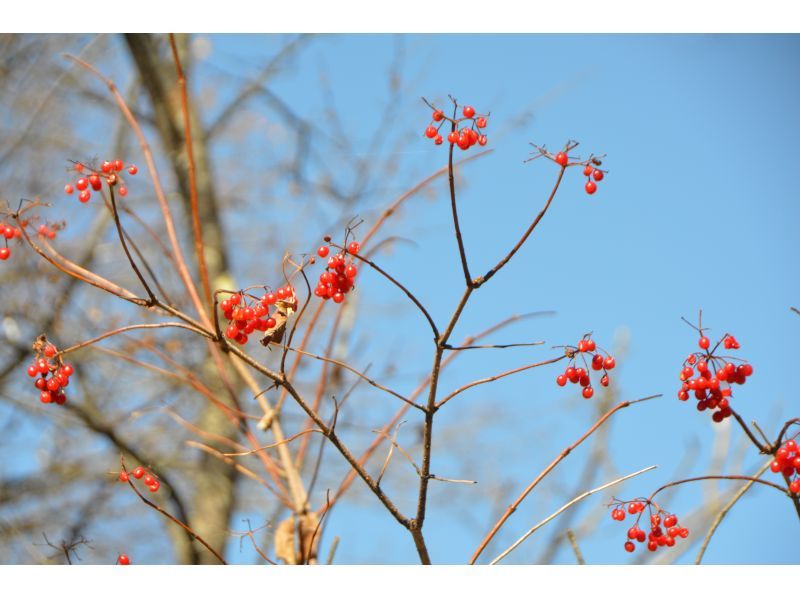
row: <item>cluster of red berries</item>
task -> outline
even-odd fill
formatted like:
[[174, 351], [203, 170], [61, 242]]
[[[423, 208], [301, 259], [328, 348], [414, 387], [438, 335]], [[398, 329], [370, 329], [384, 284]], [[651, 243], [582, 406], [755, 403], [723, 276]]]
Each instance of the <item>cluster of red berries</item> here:
[[121, 565], [130, 565], [131, 563], [129, 556], [127, 554], [121, 553], [118, 557], [116, 564]]
[[795, 440], [789, 439], [775, 452], [775, 459], [771, 464], [770, 468], [772, 472], [780, 474], [784, 476], [789, 484], [789, 488], [792, 493], [796, 495], [800, 495], [800, 451]]
[[49, 240], [54, 240], [58, 232], [63, 229], [64, 224], [53, 224], [49, 225], [45, 224], [40, 224], [37, 230], [37, 234], [41, 237], [45, 238]]
[[473, 107], [468, 105], [463, 107], [462, 111], [463, 117], [455, 120], [445, 116], [443, 111], [435, 109], [432, 116], [432, 121], [425, 131], [425, 136], [433, 140], [436, 145], [441, 145], [444, 139], [440, 132], [442, 126], [447, 122], [457, 127], [461, 122], [470, 121], [469, 126], [451, 131], [446, 138], [451, 145], [457, 145], [461, 150], [466, 150], [476, 144], [484, 147], [488, 140], [483, 130], [487, 125], [487, 115], [478, 115]]
[[[628, 514], [637, 516], [633, 526], [628, 529], [627, 534], [628, 539], [623, 546], [627, 552], [634, 552], [635, 548], [634, 541], [641, 543], [647, 542], [648, 551], [654, 552], [661, 547], [674, 547], [677, 538], [687, 538], [689, 534], [689, 529], [678, 525], [678, 519], [676, 515], [667, 513], [650, 501], [638, 501], [618, 502], [613, 503], [614, 508], [610, 514], [615, 521], [623, 521], [626, 517], [626, 504]], [[639, 522], [646, 507], [650, 511], [650, 530], [649, 534], [639, 527]], [[657, 508], [653, 514], [653, 507]]]
[[[119, 481], [125, 483], [129, 482], [131, 476], [136, 479], [143, 479], [143, 483], [147, 486], [151, 493], [157, 492], [160, 486], [160, 483], [156, 476], [141, 466], [135, 468], [132, 472], [121, 471], [118, 477]], [[127, 563], [119, 563], [122, 564], [129, 564]]]
[[[359, 242], [353, 241], [347, 245], [347, 251], [329, 257], [326, 268], [320, 275], [318, 283], [314, 291], [314, 295], [325, 300], [331, 299], [338, 304], [343, 302], [347, 293], [353, 289], [358, 271], [352, 258], [348, 258], [347, 254], [355, 255], [359, 253], [360, 247]], [[317, 250], [317, 255], [321, 258], [327, 258], [330, 253], [330, 248], [326, 245], [322, 245]], [[330, 243], [331, 238], [326, 236], [325, 241]]]
[[40, 391], [40, 401], [45, 404], [54, 403], [60, 405], [65, 405], [67, 399], [64, 390], [69, 384], [69, 379], [75, 371], [71, 364], [65, 363], [61, 359], [55, 346], [40, 339], [34, 346], [37, 353], [37, 360], [27, 368], [28, 377], [35, 378], [34, 386]]
[[[569, 382], [583, 386], [582, 394], [585, 399], [592, 398], [594, 390], [591, 384], [590, 371], [604, 371], [600, 381], [601, 386], [607, 387], [609, 383], [608, 371], [613, 369], [616, 364], [615, 359], [606, 352], [605, 356], [599, 351], [594, 340], [587, 335], [574, 346], [566, 346], [565, 350], [570, 359], [565, 372], [556, 378], [557, 385], [563, 387]], [[575, 367], [576, 361], [579, 355], [586, 367]]]
[[[591, 158], [589, 163], [584, 166], [583, 174], [587, 177], [587, 181], [585, 185], [585, 190], [587, 194], [594, 194], [598, 188], [596, 183], [604, 179], [605, 172], [598, 167], [602, 164], [598, 158]], [[560, 166], [565, 167], [569, 165], [569, 158], [566, 152], [558, 152], [555, 156], [554, 161]]]
[[21, 237], [21, 230], [9, 224], [0, 222], [0, 235], [4, 242], [4, 246], [0, 248], [0, 261], [8, 260], [11, 255], [11, 250], [8, 246], [8, 241]]
[[[120, 174], [125, 167], [123, 160], [116, 159], [112, 161], [104, 161], [99, 170], [88, 167], [82, 163], [75, 163], [74, 170], [81, 175], [88, 170], [88, 174], [77, 179], [74, 184], [69, 183], [64, 186], [65, 194], [72, 195], [77, 189], [79, 202], [86, 203], [91, 199], [91, 191], [100, 191], [104, 180], [110, 186], [119, 185], [118, 194], [123, 197], [127, 195], [128, 191]], [[126, 171], [132, 176], [138, 174], [138, 168], [131, 164]]]
[[732, 415], [730, 404], [733, 384], [744, 384], [753, 371], [753, 367], [748, 363], [743, 363], [737, 366], [714, 353], [721, 343], [726, 350], [741, 348], [738, 342], [732, 335], [725, 335], [722, 341], [710, 349], [710, 339], [701, 333], [698, 345], [703, 350], [691, 354], [686, 358], [679, 375], [682, 384], [678, 394], [679, 401], [687, 401], [691, 390], [698, 401], [697, 406], [698, 411], [711, 410], [712, 420], [718, 423]]
[[275, 327], [277, 323], [276, 319], [270, 315], [269, 308], [280, 301], [296, 306], [297, 302], [294, 289], [291, 285], [287, 285], [272, 292], [268, 292], [259, 299], [243, 293], [237, 293], [224, 300], [220, 304], [224, 317], [231, 322], [225, 330], [225, 337], [242, 345], [247, 343], [249, 335], [256, 331], [264, 332]]

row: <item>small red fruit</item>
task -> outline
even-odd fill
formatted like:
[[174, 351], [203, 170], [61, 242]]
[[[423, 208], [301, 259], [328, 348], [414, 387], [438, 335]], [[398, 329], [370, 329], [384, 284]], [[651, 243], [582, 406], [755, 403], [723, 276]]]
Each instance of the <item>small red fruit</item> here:
[[558, 152], [555, 158], [555, 162], [561, 166], [563, 167], [567, 166], [568, 162], [568, 158], [567, 154], [563, 152]]
[[597, 189], [597, 187], [596, 183], [592, 181], [588, 181], [585, 186], [585, 190], [587, 194], [591, 194], [590, 195], [595, 193]]
[[130, 558], [125, 554], [120, 554], [117, 561], [117, 564], [122, 565], [130, 565], [131, 563]]
[[467, 118], [472, 118], [475, 114], [475, 109], [471, 106], [467, 105], [469, 106], [464, 106], [463, 111], [463, 115]]

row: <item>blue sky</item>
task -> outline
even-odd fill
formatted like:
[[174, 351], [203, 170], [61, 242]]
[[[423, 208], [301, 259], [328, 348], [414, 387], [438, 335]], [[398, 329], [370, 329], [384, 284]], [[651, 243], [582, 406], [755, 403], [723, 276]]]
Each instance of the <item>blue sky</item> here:
[[[732, 447], [722, 460], [724, 473], [752, 473], [762, 461], [751, 447], [742, 453], [739, 427], [711, 424], [710, 417], [677, 400], [678, 372], [686, 354], [696, 349], [697, 335], [680, 318], [695, 319], [700, 308], [713, 339], [732, 332], [756, 371], [746, 385], [735, 390], [733, 405], [747, 421], [756, 420], [773, 436], [784, 420], [800, 415], [793, 377], [800, 318], [788, 308], [800, 305], [800, 289], [795, 262], [800, 248], [796, 137], [800, 129], [800, 37], [794, 36], [674, 35], [479, 35], [344, 35], [315, 38], [271, 83], [271, 89], [299, 112], [327, 126], [322, 106], [336, 111], [354, 140], [353, 153], [363, 152], [386, 99], [386, 73], [399, 47], [403, 53], [403, 86], [393, 110], [394, 119], [374, 157], [393, 160], [399, 175], [358, 210], [366, 219], [413, 183], [446, 164], [446, 151], [421, 136], [431, 117], [420, 96], [442, 103], [448, 94], [491, 114], [488, 129], [490, 154], [462, 168], [459, 183], [459, 211], [472, 272], [489, 269], [514, 243], [541, 206], [558, 170], [542, 159], [523, 165], [533, 142], [557, 149], [569, 138], [581, 141], [576, 155], [603, 154], [608, 174], [592, 197], [585, 194], [579, 169], [570, 169], [548, 214], [512, 263], [476, 294], [453, 335], [458, 340], [514, 313], [553, 309], [557, 314], [526, 321], [493, 337], [497, 342], [544, 340], [543, 347], [468, 354], [443, 376], [443, 388], [556, 355], [551, 345], [573, 344], [587, 331], [605, 348], [626, 344], [613, 375], [625, 400], [662, 392], [665, 396], [617, 414], [607, 448], [618, 476], [655, 463], [659, 468], [614, 490], [622, 498], [641, 496], [681, 475], [700, 475], [709, 469], [715, 445], [730, 435]], [[592, 404], [555, 385], [558, 366], [551, 365], [466, 393], [440, 412], [436, 436], [445, 455], [432, 463], [436, 475], [477, 479], [480, 493], [467, 486], [433, 488], [426, 534], [434, 562], [464, 563], [496, 517], [487, 489], [505, 506], [550, 460], [593, 422]], [[450, 315], [463, 285], [444, 178], [432, 184], [432, 196], [413, 198], [383, 232], [412, 239], [379, 256], [380, 265], [406, 282], [440, 323]], [[355, 360], [394, 364], [393, 386], [410, 391], [430, 365], [430, 336], [418, 314], [383, 280], [367, 271], [360, 275], [353, 337], [359, 339]], [[796, 563], [797, 518], [789, 502], [770, 489], [754, 488], [725, 519], [706, 555], [706, 563]], [[360, 493], [334, 510], [321, 547], [324, 555], [334, 536], [342, 536], [337, 563], [416, 563], [413, 543], [370, 494]], [[229, 76], [251, 77], [288, 37], [209, 35], [210, 52], [191, 74], [196, 91], [202, 89], [207, 121], [234, 92]], [[562, 503], [587, 454], [578, 449], [507, 524], [507, 534], [490, 547], [492, 556]], [[602, 510], [599, 532], [579, 539], [588, 563], [627, 563], [633, 559], [622, 550], [627, 525], [611, 522], [601, 499], [594, 496], [581, 505], [576, 523]], [[344, 216], [328, 208], [307, 216], [286, 248], [306, 252]], [[220, 147], [215, 164], [237, 158], [243, 173], [254, 172], [275, 139], [252, 133], [242, 148]], [[664, 505], [680, 516], [706, 501], [709, 485], [685, 487], [667, 498]], [[226, 226], [289, 222], [297, 213], [275, 209], [226, 215]], [[366, 392], [358, 415], [361, 425], [376, 427], [392, 412]], [[549, 537], [547, 527], [508, 562], [535, 563]], [[416, 490], [412, 476], [401, 476], [391, 489], [409, 511]], [[261, 523], [267, 510], [237, 513], [231, 527], [242, 529], [241, 518]], [[240, 249], [258, 245], [253, 234], [232, 235]], [[232, 543], [230, 558], [251, 563], [252, 555]], [[254, 283], [251, 269], [235, 272], [242, 286]], [[246, 110], [272, 118], [260, 103], [251, 102]], [[572, 563], [569, 549], [558, 551], [554, 562]], [[271, 190], [265, 199], [288, 202], [282, 190]], [[126, 81], [123, 62], [114, 70], [117, 81]], [[334, 97], [328, 97], [319, 73], [324, 72]], [[223, 72], [228, 83], [208, 89]], [[695, 549], [678, 560], [692, 563]]]
[[[406, 53], [407, 92], [396, 106], [398, 126], [425, 129], [429, 116], [418, 96], [442, 101], [448, 93], [491, 114], [488, 133], [493, 154], [463, 169], [466, 186], [459, 194], [460, 214], [473, 270], [487, 269], [519, 235], [542, 202], [556, 171], [550, 163], [522, 164], [532, 141], [555, 148], [571, 137], [581, 142], [577, 154], [606, 153], [609, 173], [594, 196], [586, 196], [578, 170], [570, 171], [556, 202], [530, 242], [490, 288], [480, 290], [458, 327], [460, 337], [510, 313], [554, 308], [558, 314], [499, 336], [515, 341], [518, 333], [555, 344], [573, 342], [589, 329], [607, 347], [619, 333], [629, 336], [629, 348], [618, 375], [625, 399], [663, 391], [664, 398], [621, 414], [608, 448], [622, 473], [656, 462], [660, 469], [628, 484], [619, 496], [642, 495], [668, 480], [686, 454], [697, 459], [694, 474], [707, 468], [717, 426], [674, 397], [681, 359], [696, 346], [696, 335], [679, 317], [694, 319], [701, 307], [712, 336], [735, 333], [757, 374], [735, 394], [735, 406], [747, 420], [766, 422], [770, 430], [798, 412], [791, 378], [800, 319], [788, 309], [800, 302], [800, 289], [793, 262], [798, 254], [800, 210], [795, 172], [800, 92], [800, 40], [797, 36], [484, 35], [392, 36], [336, 36], [315, 42], [273, 87], [301, 111], [319, 104], [314, 83], [316, 70], [324, 66], [345, 126], [355, 131], [378, 118], [387, 67], [399, 42]], [[442, 180], [433, 203], [417, 199], [401, 224], [411, 228], [417, 245], [399, 248], [381, 262], [393, 273], [414, 264], [413, 288], [439, 319], [447, 317], [457, 297], [460, 274]], [[768, 490], [757, 490], [738, 505], [722, 527], [705, 558], [708, 563], [796, 563], [789, 549], [797, 524], [790, 504]], [[554, 387], [555, 370], [538, 370], [464, 398], [464, 410], [491, 409], [506, 417], [547, 417], [525, 397], [531, 394], [560, 410], [550, 423], [557, 432], [527, 467], [515, 461], [516, 491], [590, 422], [584, 403], [574, 402], [563, 412], [567, 392]], [[340, 548], [341, 562], [371, 562], [377, 553], [393, 562], [413, 562], [413, 547], [401, 530], [380, 534], [394, 523], [363, 501], [337, 512], [327, 535], [351, 534]], [[480, 534], [438, 505], [428, 524], [432, 554], [453, 562], [466, 560]], [[250, 67], [240, 55], [258, 56], [274, 47], [275, 39], [213, 36], [211, 61], [245, 74]], [[534, 353], [490, 353], [453, 371], [453, 382], [488, 374], [553, 353], [543, 349]], [[628, 562], [621, 548], [627, 526], [608, 522], [603, 533], [584, 542], [590, 563]], [[401, 167], [423, 174], [445, 163], [445, 152], [420, 137], [395, 156]], [[534, 448], [523, 427], [510, 435], [494, 430], [481, 441], [510, 445], [517, 456]], [[686, 488], [668, 503], [677, 513], [686, 512], [704, 498], [700, 488]], [[515, 537], [548, 511], [519, 514], [509, 524]], [[398, 303], [392, 292], [377, 280], [373, 297]], [[410, 351], [408, 365], [423, 369], [429, 357]], [[534, 113], [521, 127], [511, 124], [525, 110]], [[744, 463], [750, 472], [760, 460], [751, 451]], [[489, 524], [487, 511], [478, 509], [477, 527]], [[562, 550], [557, 562], [571, 562], [572, 554]], [[603, 507], [590, 500], [582, 513]], [[458, 412], [441, 417], [456, 425]], [[742, 432], [736, 427], [729, 431], [737, 441]], [[387, 131], [388, 153], [395, 131]]]

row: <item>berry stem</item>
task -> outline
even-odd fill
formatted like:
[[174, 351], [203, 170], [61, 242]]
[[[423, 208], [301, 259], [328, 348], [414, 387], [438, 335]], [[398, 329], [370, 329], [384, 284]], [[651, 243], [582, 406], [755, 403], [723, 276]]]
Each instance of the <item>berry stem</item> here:
[[515, 254], [523, 245], [545, 215], [557, 192], [564, 175], [566, 168], [562, 166], [559, 171], [558, 177], [544, 206], [527, 230], [516, 244], [504, 258], [503, 258], [483, 276], [473, 281], [476, 288], [482, 286], [510, 261]]
[[[455, 234], [458, 245], [461, 262], [467, 288], [472, 287], [473, 283], [469, 270], [467, 259], [459, 222], [456, 201], [453, 160], [454, 144], [450, 143], [448, 154], [448, 175], [452, 214]], [[454, 120], [451, 124], [451, 132], [456, 132], [456, 124]]]

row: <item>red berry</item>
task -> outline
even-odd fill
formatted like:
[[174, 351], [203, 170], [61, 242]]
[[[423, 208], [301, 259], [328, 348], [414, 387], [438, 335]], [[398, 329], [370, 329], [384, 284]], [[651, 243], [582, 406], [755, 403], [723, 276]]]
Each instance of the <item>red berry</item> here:
[[563, 152], [558, 152], [555, 158], [555, 162], [561, 166], [564, 167], [568, 164], [568, 158], [567, 154]]
[[123, 197], [127, 195], [128, 193], [128, 191], [126, 187], [122, 186], [119, 189], [119, 195]]
[[698, 346], [699, 345], [701, 349], [705, 350], [709, 348], [710, 344], [710, 340], [705, 336], [701, 336], [698, 342]]
[[338, 304], [343, 302], [344, 301], [344, 297], [343, 293], [339, 292], [337, 292], [333, 294], [332, 298], [334, 302]]
[[80, 202], [85, 203], [89, 201], [91, 196], [91, 193], [87, 190], [85, 190], [80, 193], [78, 197]]
[[480, 135], [478, 138], [478, 144], [482, 146], [484, 146], [487, 144], [488, 140], [487, 136], [485, 135]]
[[6, 247], [2, 247], [1, 249], [0, 247], [0, 260], [4, 261], [8, 259], [10, 257], [11, 253], [10, 248]]
[[615, 365], [615, 359], [610, 356], [606, 357], [606, 358], [604, 362], [604, 366], [606, 370], [610, 370], [614, 369]]
[[329, 254], [329, 247], [327, 246], [320, 246], [317, 250], [317, 255], [318, 253], [319, 257], [324, 258], [328, 256]]
[[145, 485], [149, 485], [148, 486], [152, 485], [155, 481], [155, 477], [150, 474], [146, 474], [143, 481]]
[[117, 561], [117, 564], [122, 565], [130, 565], [130, 558], [125, 554], [120, 554]]
[[124, 166], [124, 162], [118, 159], [113, 162], [113, 166], [114, 170], [118, 172], [122, 170]]
[[120, 482], [128, 482], [129, 478], [128, 473], [127, 473], [123, 471], [121, 473], [120, 471], [118, 478]]
[[469, 106], [464, 106], [463, 111], [463, 115], [467, 118], [472, 118], [475, 114], [475, 109], [471, 106], [467, 105]]
[[436, 110], [433, 112], [432, 119], [437, 122], [443, 120], [444, 116], [443, 112], [440, 110]]
[[587, 194], [591, 194], [590, 195], [595, 193], [597, 189], [597, 187], [596, 183], [592, 181], [588, 181], [585, 186], [585, 190]]
[[72, 185], [71, 184], [67, 184], [66, 186], [65, 184], [64, 190], [66, 194], [72, 194], [74, 191], [74, 189]]
[[594, 393], [593, 389], [591, 386], [587, 386], [583, 388], [582, 394], [585, 399], [588, 399], [592, 397]]
[[609, 385], [609, 378], [607, 374], [605, 375], [603, 375], [600, 381], [601, 386], [606, 387]]
[[347, 278], [354, 279], [357, 274], [357, 269], [353, 264], [349, 265], [345, 268], [345, 275]]
[[139, 466], [139, 467], [135, 468], [133, 472], [133, 476], [137, 479], [141, 479], [145, 474], [145, 470], [143, 467]]
[[360, 250], [360, 245], [358, 242], [354, 241], [349, 244], [347, 249], [348, 253], [353, 254], [358, 254]]
[[562, 387], [566, 385], [567, 381], [567, 379], [566, 375], [562, 374], [557, 377], [557, 384]]
[[465, 150], [469, 148], [470, 146], [470, 140], [468, 136], [464, 135], [460, 135], [458, 138], [457, 145], [458, 145], [460, 149]]
[[76, 182], [75, 187], [80, 191], [86, 190], [87, 189], [89, 184], [86, 178], [79, 178]]
[[591, 175], [593, 171], [593, 167], [589, 165], [588, 165], [584, 167], [583, 174], [588, 177], [589, 176]]
[[635, 548], [635, 546], [632, 541], [627, 541], [624, 546], [625, 550], [630, 553], [634, 552]]
[[455, 144], [458, 142], [459, 136], [457, 132], [453, 131], [454, 132], [449, 133], [447, 139], [450, 144]]
[[156, 479], [148, 486], [150, 491], [154, 493], [157, 492], [160, 486], [160, 482]]
[[439, 134], [437, 134], [434, 139], [434, 143], [437, 145], [441, 145], [443, 142], [443, 137]]
[[436, 127], [432, 126], [428, 126], [425, 131], [425, 136], [432, 139], [433, 138], [437, 135], [437, 131]]
[[487, 121], [485, 117], [479, 117], [476, 121], [476, 126], [479, 128], [485, 128], [487, 125]]
[[592, 174], [593, 177], [595, 181], [599, 181], [603, 180], [604, 176], [604, 174], [601, 170], [597, 169], [595, 169]]
[[136, 175], [138, 172], [138, 168], [134, 165], [130, 165], [128, 169], [128, 173], [131, 175]]

